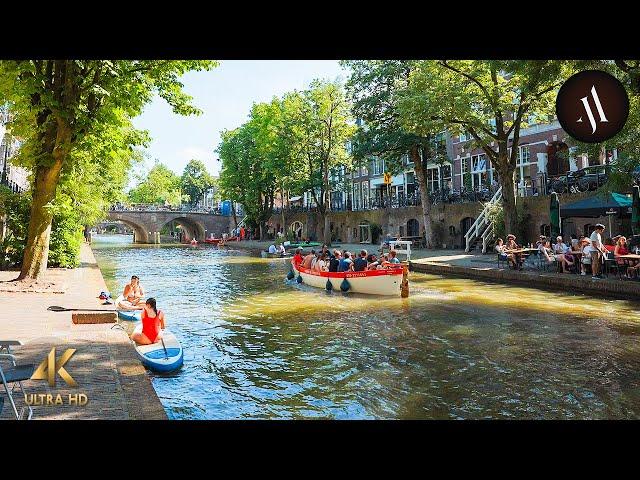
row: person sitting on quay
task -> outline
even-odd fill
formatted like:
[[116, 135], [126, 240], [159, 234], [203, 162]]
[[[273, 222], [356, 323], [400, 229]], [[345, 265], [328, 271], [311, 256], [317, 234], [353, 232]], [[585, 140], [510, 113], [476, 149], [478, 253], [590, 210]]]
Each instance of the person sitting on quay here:
[[520, 249], [521, 247], [515, 242], [516, 236], [512, 234], [507, 234], [507, 242], [505, 252], [510, 255], [510, 259], [512, 267], [517, 270], [522, 270], [522, 253], [512, 253], [515, 251]]
[[554, 263], [556, 262], [562, 266], [563, 273], [570, 273], [567, 269], [567, 263], [565, 257], [563, 253], [555, 253], [551, 247], [550, 239], [546, 239], [544, 243], [540, 247], [540, 251], [544, 256], [548, 263]]
[[145, 303], [141, 315], [141, 319], [143, 327], [142, 332], [132, 334], [131, 339], [139, 345], [147, 345], [155, 343], [160, 339], [160, 330], [165, 330], [165, 317], [162, 311], [157, 310], [156, 300], [153, 298], [148, 298]]
[[558, 236], [556, 239], [556, 243], [553, 248], [554, 253], [558, 255], [563, 255], [564, 260], [563, 271], [564, 273], [564, 266], [571, 267], [575, 264], [575, 259], [571, 252], [571, 247], [564, 243], [562, 236]]
[[388, 261], [393, 265], [396, 265], [401, 263], [399, 259], [397, 258], [397, 254], [396, 250], [391, 250], [388, 255], [389, 257]]
[[130, 281], [124, 288], [123, 295], [124, 299], [137, 309], [140, 310], [144, 309], [143, 302], [144, 290], [141, 284], [140, 285], [139, 276], [133, 275]]
[[351, 253], [347, 251], [344, 251], [343, 256], [343, 257], [340, 261], [338, 267], [338, 272], [343, 272], [352, 271], [353, 269], [353, 261], [351, 257]]
[[356, 271], [364, 271], [366, 270], [368, 265], [367, 258], [368, 253], [366, 250], [362, 249], [358, 258], [357, 257], [353, 263], [353, 270]]
[[638, 262], [629, 259], [626, 263], [624, 259], [618, 257], [624, 255], [628, 255], [630, 252], [628, 248], [627, 240], [625, 236], [620, 235], [617, 239], [616, 244], [614, 251], [614, 257], [619, 268], [621, 268], [627, 265], [627, 268], [625, 274], [626, 278], [631, 279], [635, 272], [635, 267], [637, 266]]
[[508, 262], [513, 263], [513, 254], [506, 253], [506, 246], [502, 238], [498, 238], [496, 242], [495, 249], [498, 255], [500, 261], [504, 261]]

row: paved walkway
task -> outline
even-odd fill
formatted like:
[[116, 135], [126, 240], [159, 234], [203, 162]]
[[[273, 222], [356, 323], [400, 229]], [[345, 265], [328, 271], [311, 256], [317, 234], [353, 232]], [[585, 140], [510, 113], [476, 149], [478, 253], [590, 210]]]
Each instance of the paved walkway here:
[[614, 273], [602, 279], [593, 280], [589, 274], [585, 276], [559, 273], [552, 268], [547, 271], [529, 267], [522, 271], [515, 271], [502, 264], [502, 268], [498, 268], [496, 254], [481, 254], [450, 250], [434, 250], [417, 255], [412, 256], [411, 270], [424, 273], [446, 275], [455, 275], [486, 280], [491, 280], [503, 283], [522, 283], [533, 287], [569, 290], [584, 293], [603, 295], [619, 298], [640, 300], [640, 282], [618, 278]]
[[[79, 308], [112, 308], [102, 306], [97, 298], [100, 291], [108, 290], [91, 250], [87, 245], [83, 245], [81, 252], [81, 267], [73, 270], [49, 269], [47, 280], [66, 287], [65, 293], [16, 293], [0, 292], [0, 339], [18, 339], [24, 342], [24, 346], [14, 349], [20, 363], [33, 363], [37, 366], [55, 346], [57, 359], [70, 347], [77, 351], [64, 367], [79, 385], [70, 388], [60, 376], [56, 376], [56, 386], [51, 388], [45, 380], [30, 380], [24, 383], [26, 393], [61, 394], [64, 405], [34, 405], [34, 419], [167, 419], [166, 414], [144, 368], [138, 360], [125, 332], [119, 329], [110, 329], [115, 324], [73, 324], [71, 312], [56, 313], [46, 310], [49, 305]], [[85, 393], [89, 402], [84, 406], [68, 405], [68, 394]], [[0, 275], [0, 283], [13, 279], [18, 273], [2, 271]], [[11, 418], [12, 410], [7, 399], [0, 418]], [[19, 407], [26, 405], [24, 400], [18, 393]], [[4, 389], [0, 386], [0, 395], [5, 395]]]

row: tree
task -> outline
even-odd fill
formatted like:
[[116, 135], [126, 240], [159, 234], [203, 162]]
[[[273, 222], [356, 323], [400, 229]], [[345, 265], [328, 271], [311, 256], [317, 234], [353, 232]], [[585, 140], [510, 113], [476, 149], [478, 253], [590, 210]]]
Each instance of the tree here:
[[56, 192], [62, 174], [77, 165], [77, 151], [85, 138], [105, 126], [120, 121], [121, 115], [131, 119], [139, 114], [155, 93], [166, 100], [178, 114], [186, 115], [200, 113], [190, 102], [191, 98], [182, 91], [179, 77], [187, 71], [213, 68], [217, 63], [208, 61], [62, 60], [20, 60], [0, 62], [0, 91], [11, 103], [16, 119], [13, 126], [15, 134], [25, 140], [19, 156], [23, 164], [29, 166], [33, 172], [33, 196], [27, 241], [22, 268], [18, 280], [33, 281], [41, 280], [46, 272], [52, 220], [51, 204], [56, 199]]
[[144, 177], [140, 178], [138, 184], [129, 193], [129, 199], [132, 203], [155, 204], [167, 204], [177, 206], [181, 205], [181, 195], [180, 188], [181, 178], [165, 165], [157, 161], [154, 165]]
[[520, 131], [528, 125], [530, 116], [546, 120], [554, 113], [555, 93], [569, 73], [566, 62], [552, 61], [522, 61], [443, 60], [416, 62], [409, 79], [409, 85], [399, 101], [401, 124], [410, 132], [425, 135], [437, 130], [447, 129], [452, 135], [467, 131], [472, 138], [469, 148], [481, 148], [492, 163], [498, 174], [502, 189], [505, 225], [507, 231], [517, 231], [516, 200], [514, 176], [516, 168]]
[[285, 134], [291, 146], [292, 163], [297, 176], [295, 187], [310, 193], [317, 207], [323, 229], [323, 242], [330, 245], [331, 239], [329, 218], [327, 214], [330, 208], [330, 194], [333, 188], [332, 175], [338, 168], [351, 165], [351, 158], [345, 147], [355, 132], [356, 128], [351, 117], [350, 106], [342, 86], [337, 82], [314, 80], [309, 88], [301, 93], [293, 92], [286, 95], [283, 100]]
[[420, 135], [409, 131], [400, 124], [400, 113], [398, 109], [398, 102], [407, 86], [414, 62], [403, 60], [359, 60], [342, 62], [352, 70], [347, 85], [347, 90], [351, 98], [354, 116], [365, 122], [358, 130], [353, 141], [353, 155], [358, 162], [368, 161], [371, 156], [377, 156], [384, 159], [388, 171], [395, 174], [404, 167], [401, 159], [408, 153], [414, 165], [417, 181], [419, 186], [427, 247], [433, 244], [433, 231], [430, 213], [431, 204], [429, 196], [427, 177], [429, 162], [440, 164], [447, 160], [446, 155], [436, 140], [437, 129], [433, 131], [423, 130]]
[[255, 104], [252, 108], [249, 121], [234, 131], [222, 133], [223, 140], [217, 150], [223, 163], [218, 184], [225, 198], [242, 204], [247, 215], [248, 224], [259, 229], [261, 238], [263, 238], [264, 225], [272, 214], [276, 190], [284, 187], [291, 163], [288, 159], [290, 154], [283, 125], [282, 103], [275, 97], [272, 102]]
[[194, 206], [202, 197], [214, 184], [213, 179], [208, 172], [204, 163], [199, 160], [191, 159], [185, 167], [181, 179], [181, 188], [183, 193], [189, 197], [189, 203]]

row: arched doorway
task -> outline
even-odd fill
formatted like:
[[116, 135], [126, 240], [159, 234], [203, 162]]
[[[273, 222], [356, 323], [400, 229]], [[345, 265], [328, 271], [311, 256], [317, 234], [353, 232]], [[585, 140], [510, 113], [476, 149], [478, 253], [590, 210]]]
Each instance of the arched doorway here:
[[461, 220], [460, 225], [460, 232], [463, 237], [464, 237], [469, 230], [473, 224], [475, 220], [471, 217], [466, 217]]
[[293, 236], [297, 239], [302, 239], [303, 233], [303, 226], [302, 222], [298, 221], [294, 221], [290, 226], [290, 231], [295, 235]]
[[415, 237], [420, 236], [419, 223], [416, 219], [409, 219], [407, 223], [407, 236], [411, 237]]

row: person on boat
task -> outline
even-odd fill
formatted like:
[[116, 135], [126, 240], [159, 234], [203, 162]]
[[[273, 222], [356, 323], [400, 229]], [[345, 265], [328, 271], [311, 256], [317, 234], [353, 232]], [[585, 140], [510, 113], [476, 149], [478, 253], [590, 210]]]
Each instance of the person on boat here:
[[193, 246], [197, 246], [198, 243], [196, 239], [195, 238], [191, 240], [190, 244]]
[[277, 249], [275, 245], [276, 244], [271, 244], [268, 249], [268, 253], [271, 254], [275, 254], [277, 253]]
[[378, 270], [391, 267], [392, 264], [390, 263], [388, 254], [383, 254], [380, 259], [379, 264], [376, 268]]
[[302, 255], [302, 248], [297, 248], [295, 254], [292, 259], [292, 263], [295, 269], [296, 268], [302, 263], [304, 259]]
[[336, 249], [334, 249], [333, 254], [329, 261], [329, 265], [328, 270], [330, 272], [338, 272], [339, 265], [342, 255], [340, 251]]
[[163, 311], [158, 311], [156, 301], [153, 297], [146, 300], [141, 316], [142, 326], [142, 332], [132, 334], [131, 339], [139, 345], [147, 345], [155, 343], [160, 339], [160, 331], [165, 328], [165, 319]]
[[140, 283], [138, 276], [134, 275], [131, 278], [130, 283], [124, 287], [123, 296], [125, 300], [138, 309], [142, 310], [144, 308], [143, 305], [144, 290]]
[[351, 253], [345, 250], [343, 258], [340, 261], [338, 267], [338, 272], [343, 272], [352, 271], [353, 269], [353, 261], [351, 257]]
[[280, 243], [277, 248], [277, 254], [278, 252], [281, 256], [285, 256], [286, 254], [286, 250], [283, 244], [281, 243]]
[[314, 249], [312, 249], [310, 253], [304, 257], [303, 261], [301, 265], [303, 268], [310, 269], [311, 267], [312, 262], [315, 257], [315, 253], [316, 253]]
[[324, 253], [320, 252], [318, 255], [318, 259], [315, 263], [312, 269], [313, 270], [319, 273], [328, 271], [328, 255]]
[[366, 270], [368, 265], [367, 258], [368, 253], [366, 250], [362, 249], [358, 258], [355, 259], [353, 263], [353, 270], [356, 271], [364, 271]]
[[397, 257], [397, 253], [395, 250], [391, 250], [389, 253], [389, 262], [394, 265], [399, 264], [400, 264], [400, 260]]
[[367, 258], [368, 265], [367, 266], [367, 270], [376, 270], [380, 263], [377, 258], [375, 254], [369, 254]]

